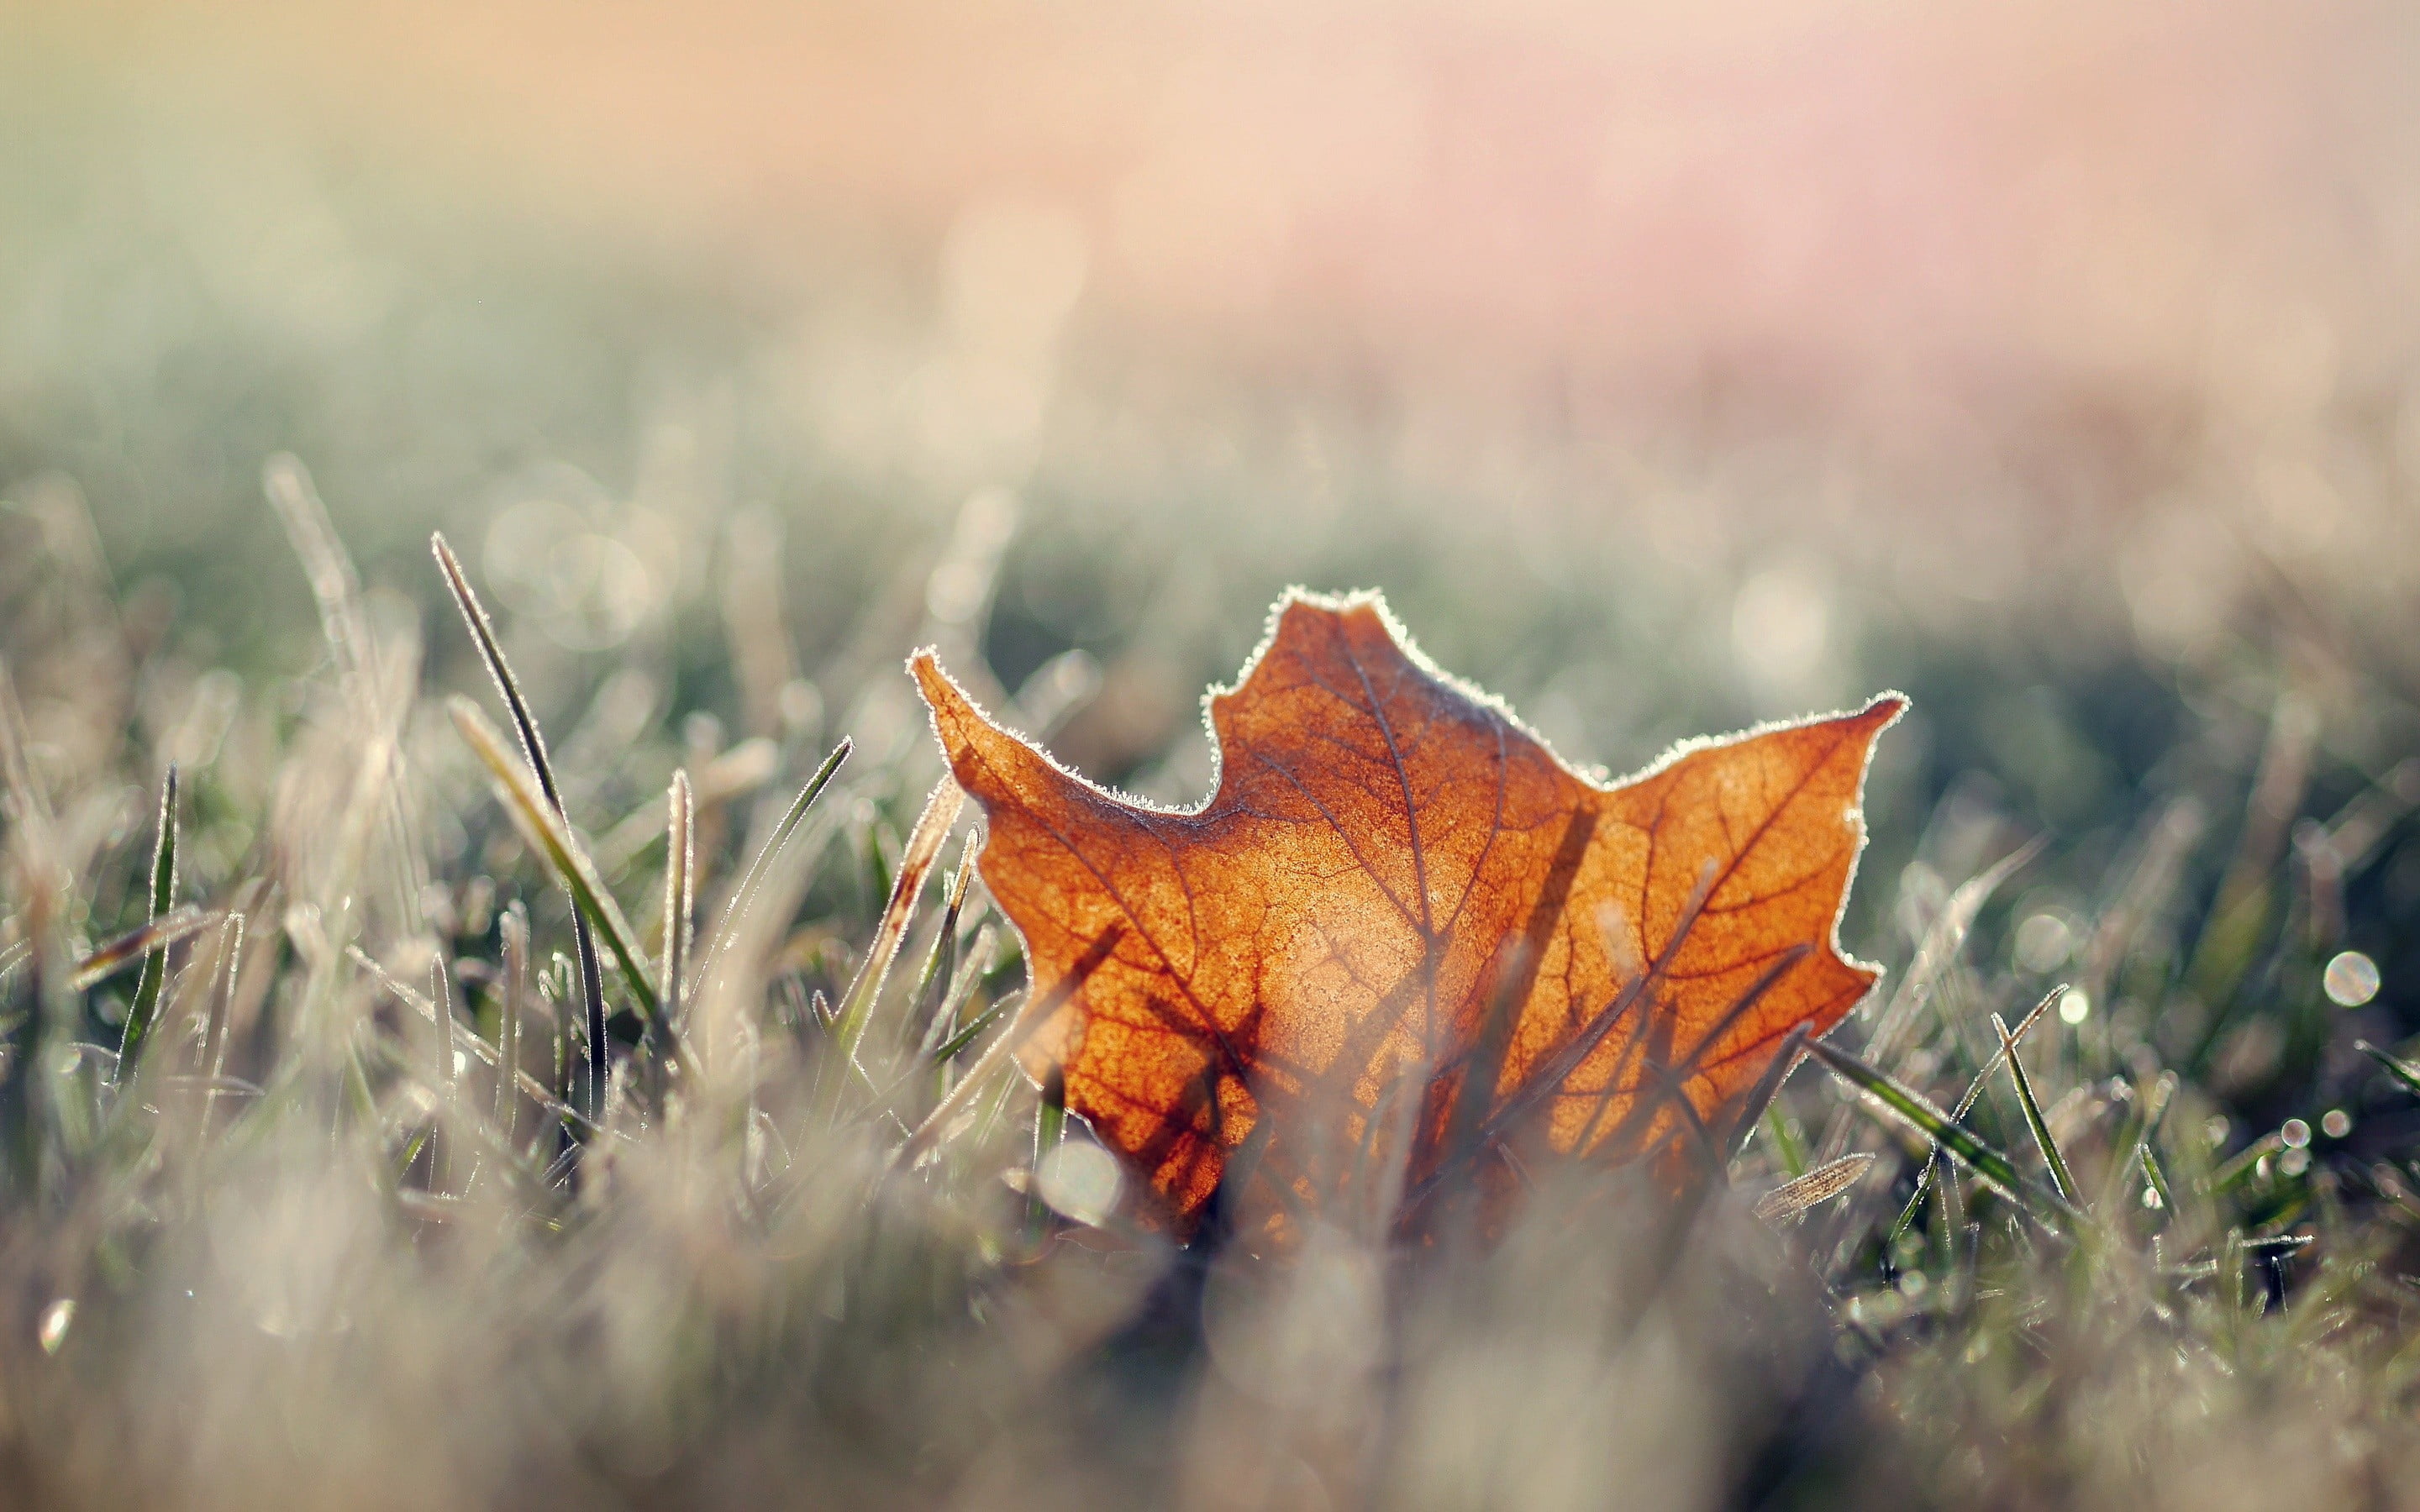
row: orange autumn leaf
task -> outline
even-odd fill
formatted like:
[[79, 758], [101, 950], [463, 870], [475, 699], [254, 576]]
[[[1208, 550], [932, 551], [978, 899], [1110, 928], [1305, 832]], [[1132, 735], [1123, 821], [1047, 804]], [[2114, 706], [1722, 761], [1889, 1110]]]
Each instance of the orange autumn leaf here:
[[1495, 702], [1439, 671], [1410, 647], [1373, 594], [1335, 600], [1290, 594], [1239, 685], [1208, 702], [1220, 768], [1215, 795], [1196, 811], [1161, 810], [1100, 791], [986, 718], [923, 651], [910, 661], [954, 775], [989, 821], [980, 874], [1026, 943], [1032, 994], [1016, 1054], [1036, 1081], [1063, 1078], [1066, 1105], [1148, 1180], [1178, 1232], [1190, 1231], [1218, 1190], [1239, 1231], [1280, 1245], [1310, 1221], [1388, 1226], [1452, 1177], [1512, 1148], [1612, 1162], [1660, 1150], [1714, 1159], [1790, 1031], [1823, 1034], [1858, 1003], [1879, 973], [1839, 954], [1834, 930], [1864, 837], [1859, 798], [1872, 741], [1903, 706], [1886, 696], [1857, 713], [1685, 746], [1639, 777], [1608, 789], [1574, 773]]

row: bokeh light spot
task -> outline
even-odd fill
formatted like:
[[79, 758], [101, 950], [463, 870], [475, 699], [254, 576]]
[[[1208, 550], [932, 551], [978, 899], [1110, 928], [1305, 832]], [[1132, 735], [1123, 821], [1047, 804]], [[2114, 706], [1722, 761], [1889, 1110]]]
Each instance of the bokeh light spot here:
[[2357, 1008], [2366, 1005], [2376, 996], [2381, 984], [2381, 971], [2371, 958], [2357, 950], [2345, 950], [2332, 958], [2323, 971], [2322, 987], [2328, 998], [2341, 1008]]
[[77, 1304], [74, 1298], [61, 1298], [54, 1301], [42, 1311], [38, 1325], [38, 1342], [45, 1354], [54, 1354], [62, 1345], [75, 1315]]
[[1760, 690], [1779, 698], [1799, 692], [1813, 681], [1824, 666], [1831, 634], [1832, 606], [1829, 587], [1810, 571], [1795, 563], [1783, 563], [1757, 572], [1743, 584], [1734, 600], [1731, 627], [1734, 654], [1743, 671]]
[[2071, 960], [2078, 933], [2069, 918], [2059, 911], [2046, 910], [2027, 916], [2018, 927], [2013, 940], [2013, 952], [2018, 964], [2027, 971], [2041, 973], [2055, 970]]
[[1044, 1202], [1063, 1216], [1079, 1224], [1096, 1227], [1115, 1210], [1123, 1180], [1115, 1158], [1097, 1145], [1072, 1139], [1047, 1154], [1038, 1170], [1037, 1190]]

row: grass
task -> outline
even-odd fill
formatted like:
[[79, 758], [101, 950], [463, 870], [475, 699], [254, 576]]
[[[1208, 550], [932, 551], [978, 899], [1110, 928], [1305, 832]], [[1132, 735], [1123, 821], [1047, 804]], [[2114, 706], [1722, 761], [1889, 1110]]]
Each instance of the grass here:
[[[1003, 548], [990, 504], [817, 637], [774, 575], [715, 568], [660, 609], [660, 637], [571, 656], [531, 609], [489, 615], [495, 566], [389, 552], [363, 575], [299, 462], [277, 459], [265, 486], [288, 553], [251, 570], [306, 587], [318, 659], [271, 634], [228, 653], [146, 629], [142, 598], [61, 555], [58, 490], [11, 494], [42, 603], [0, 638], [0, 1486], [24, 1505], [968, 1504], [1336, 1508], [1351, 1504], [2177, 1504], [2394, 1503], [2418, 1464], [2420, 1089], [2400, 980], [2416, 835], [2394, 664], [2251, 633], [2158, 678], [2128, 656], [2009, 669], [1947, 633], [1885, 641], [1866, 673], [1916, 687], [1921, 756], [1874, 781], [1873, 841], [1843, 938], [1891, 967], [1882, 990], [1731, 1135], [1723, 1181], [1683, 1213], [1629, 1173], [1548, 1169], [1498, 1244], [1395, 1254], [1322, 1230], [1290, 1264], [1171, 1248], [1105, 1193], [1088, 1134], [1006, 1053], [1040, 1002], [954, 837], [970, 829], [894, 668], [924, 640], [1103, 777], [1187, 797], [1185, 721], [1151, 723], [1154, 689], [1226, 673], [1252, 618], [1233, 534], [1214, 534], [1114, 640], [1052, 619], [1071, 578], [1117, 579], [1139, 547], [1071, 544], [1049, 504]], [[1436, 654], [1548, 710], [1569, 659], [1637, 645], [1640, 682], [1714, 688], [1715, 662], [1659, 627], [1652, 573], [1613, 593], [1538, 593], [1475, 545], [1435, 533], [1393, 563], [1435, 607]], [[1716, 729], [1741, 720], [1713, 694], [1671, 692], [1654, 718]], [[2065, 717], [1993, 694], [2016, 676], [2056, 687]], [[818, 536], [810, 592], [853, 549]]]
[[[2420, 1339], [2412, 1284], [2420, 1072], [2351, 1032], [2381, 1020], [2331, 1006], [2319, 980], [2342, 942], [2343, 897], [2406, 842], [2412, 796], [2393, 780], [2360, 785], [2283, 847], [2262, 839], [2299, 716], [2244, 780], [2252, 821], [2180, 828], [2154, 805], [2101, 876], [2078, 875], [2054, 835], [1963, 879], [1933, 871], [1920, 840], [1893, 905], [1906, 941], [1887, 992], [1784, 1083], [1703, 1205], [1678, 1213], [1629, 1172], [1548, 1170], [1500, 1244], [1405, 1255], [1323, 1230], [1289, 1263], [1170, 1246], [1099, 1195], [1085, 1133], [1010, 1066], [1023, 981], [1014, 941], [947, 843], [969, 817], [915, 739], [856, 757], [785, 734], [759, 789], [706, 791], [643, 739], [559, 764], [468, 573], [440, 541], [442, 577], [517, 735], [508, 739], [473, 701], [421, 687], [412, 625], [379, 621], [300, 467], [277, 463], [269, 483], [314, 588], [328, 649], [252, 812], [231, 806], [243, 773], [165, 771], [150, 793], [45, 764], [13, 689], [42, 652], [10, 647], [0, 700], [6, 839], [0, 1477], [26, 1505], [479, 1504], [1566, 1505], [2109, 1504], [2390, 1500], [2416, 1467]], [[608, 795], [655, 786], [666, 840], [600, 867], [588, 835], [628, 824]], [[2083, 908], [2005, 899], [2039, 865]]]

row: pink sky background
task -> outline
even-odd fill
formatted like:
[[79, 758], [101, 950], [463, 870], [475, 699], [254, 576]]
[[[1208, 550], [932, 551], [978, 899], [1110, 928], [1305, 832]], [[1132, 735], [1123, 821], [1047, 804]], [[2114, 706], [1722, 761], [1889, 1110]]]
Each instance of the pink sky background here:
[[1086, 317], [1148, 342], [1288, 370], [1349, 359], [1456, 386], [1547, 372], [1629, 393], [1744, 371], [1778, 393], [1903, 413], [1945, 379], [2208, 394], [2266, 411], [2399, 378], [2420, 311], [2420, 136], [2410, 102], [2415, 25], [2387, 5], [2097, 4], [1338, 5], [908, 4], [818, 7], [722, 0], [683, 6], [502, 0], [502, 4], [129, 6], [39, 11], [32, 35], [87, 67], [301, 134], [331, 150], [383, 153], [450, 194], [650, 246], [747, 281], [802, 276], [837, 225], [899, 247], [932, 246], [971, 203], [1035, 207], [1072, 230]]

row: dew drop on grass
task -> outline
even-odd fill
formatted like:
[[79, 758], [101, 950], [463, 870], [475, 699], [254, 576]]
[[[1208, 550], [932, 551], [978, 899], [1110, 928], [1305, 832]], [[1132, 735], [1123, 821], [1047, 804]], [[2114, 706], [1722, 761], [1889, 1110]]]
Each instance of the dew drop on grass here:
[[74, 1298], [61, 1298], [53, 1301], [41, 1313], [38, 1325], [38, 1341], [45, 1354], [54, 1354], [62, 1345], [75, 1315], [77, 1304]]
[[2346, 950], [2335, 955], [2325, 966], [2322, 980], [2323, 990], [2330, 1000], [2340, 1007], [2356, 1008], [2366, 1005], [2375, 997], [2381, 987], [2381, 972], [2371, 958], [2357, 950]]
[[2061, 995], [2057, 1011], [2062, 1022], [2071, 1026], [2082, 1025], [2090, 1014], [2091, 1005], [2087, 995], [2079, 989], [2070, 988]]
[[2288, 1149], [2279, 1159], [2278, 1169], [2280, 1174], [2288, 1179], [2300, 1178], [2308, 1170], [2311, 1161], [2307, 1149]]
[[2279, 1135], [2284, 1144], [2290, 1149], [2300, 1149], [2309, 1144], [2312, 1130], [2306, 1121], [2299, 1118], [2287, 1119], [2280, 1129]]
[[2342, 1139], [2350, 1134], [2352, 1126], [2352, 1120], [2348, 1113], [2339, 1107], [2326, 1111], [2319, 1123], [2321, 1132], [2332, 1139]]

